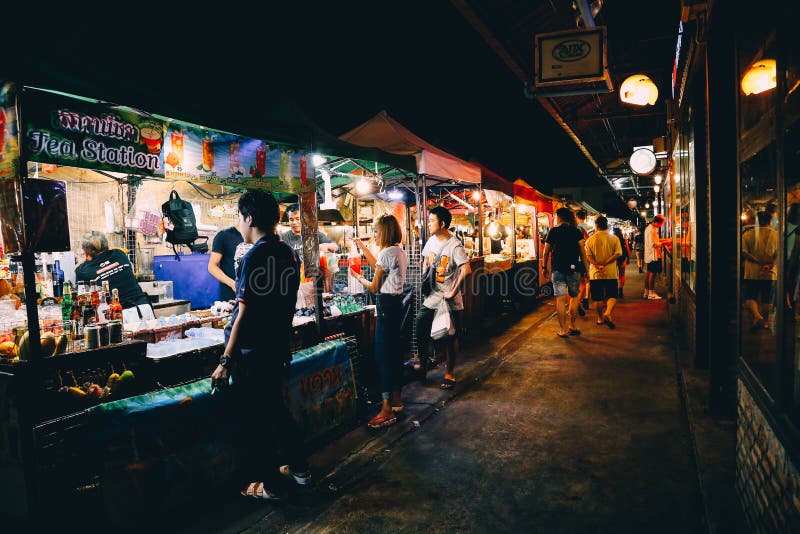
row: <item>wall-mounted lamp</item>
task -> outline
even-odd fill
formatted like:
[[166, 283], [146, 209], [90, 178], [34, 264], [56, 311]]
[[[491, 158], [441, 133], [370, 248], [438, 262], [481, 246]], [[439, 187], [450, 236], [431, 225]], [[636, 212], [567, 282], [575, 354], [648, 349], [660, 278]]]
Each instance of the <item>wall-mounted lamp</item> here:
[[756, 62], [748, 68], [743, 77], [741, 83], [741, 88], [745, 95], [755, 94], [759, 94], [776, 87], [776, 59], [763, 59]]
[[642, 106], [655, 104], [658, 98], [658, 89], [654, 82], [646, 75], [642, 74], [636, 74], [626, 78], [620, 87], [620, 101], [627, 103]]

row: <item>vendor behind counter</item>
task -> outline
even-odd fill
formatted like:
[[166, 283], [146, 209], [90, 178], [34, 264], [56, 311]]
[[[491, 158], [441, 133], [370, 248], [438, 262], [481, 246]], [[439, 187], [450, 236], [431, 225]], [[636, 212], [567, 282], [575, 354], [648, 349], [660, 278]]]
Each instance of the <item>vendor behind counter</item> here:
[[132, 265], [126, 254], [120, 249], [108, 249], [108, 239], [104, 233], [97, 231], [90, 231], [83, 235], [81, 244], [86, 260], [76, 267], [76, 280], [88, 282], [97, 279], [99, 284], [103, 281], [108, 281], [111, 289], [117, 289], [123, 310], [124, 321], [131, 321], [155, 318], [148, 296], [141, 288], [136, 280]]

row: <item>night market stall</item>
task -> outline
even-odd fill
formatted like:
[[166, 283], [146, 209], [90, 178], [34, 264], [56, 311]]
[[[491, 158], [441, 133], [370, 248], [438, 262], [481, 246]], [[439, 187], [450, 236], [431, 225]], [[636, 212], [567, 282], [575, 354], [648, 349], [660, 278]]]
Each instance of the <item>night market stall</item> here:
[[[65, 510], [94, 503], [96, 513], [112, 518], [111, 508], [124, 499], [159, 508], [189, 497], [198, 478], [209, 481], [226, 473], [232, 467], [224, 460], [223, 445], [198, 422], [210, 418], [220, 404], [210, 401], [209, 375], [222, 351], [222, 329], [230, 311], [217, 300], [207, 309], [190, 309], [208, 298], [197, 286], [217, 285], [202, 277], [194, 261], [214, 230], [235, 220], [234, 189], [255, 188], [273, 191], [280, 200], [298, 198], [302, 206], [305, 276], [317, 279], [317, 201], [312, 146], [239, 135], [92, 99], [7, 83], [0, 88], [0, 109], [3, 117], [0, 168], [0, 216], [4, 251], [0, 269], [0, 395], [4, 407], [0, 415], [0, 471], [2, 480], [0, 515], [29, 518], [52, 508]], [[314, 333], [295, 342], [291, 375], [286, 385], [293, 412], [312, 440], [356, 417], [358, 341], [319, 320]], [[85, 287], [75, 273], [81, 232], [100, 229], [129, 259], [104, 266], [103, 274], [135, 270], [142, 282], [150, 282], [149, 302], [168, 301], [162, 316], [147, 318], [148, 305], [123, 306], [101, 280], [102, 272]], [[167, 248], [161, 237], [177, 230], [174, 218], [165, 227], [159, 205], [175, 199], [175, 192], [198, 201], [188, 205], [198, 233], [190, 240]], [[176, 299], [177, 280], [158, 280], [158, 272], [173, 258], [184, 283], [195, 276], [194, 287]], [[211, 458], [218, 460], [218, 470], [197, 468]], [[334, 151], [345, 146], [334, 140], [327, 145]], [[165, 472], [166, 459], [180, 460]], [[179, 249], [189, 247], [196, 254], [179, 254]]]
[[[414, 289], [414, 314], [421, 304], [420, 289], [422, 259], [420, 253], [428, 237], [427, 216], [429, 207], [445, 201], [445, 197], [451, 198], [451, 192], [467, 187], [480, 188], [481, 176], [479, 167], [444, 151], [422, 139], [382, 110], [372, 118], [342, 135], [340, 139], [359, 146], [379, 148], [390, 153], [414, 157], [416, 162], [416, 175], [410, 189], [414, 192], [413, 203], [409, 212], [409, 221], [413, 220], [414, 239], [410, 240], [406, 246], [408, 260], [407, 281]], [[419, 356], [418, 332], [412, 331], [410, 352], [415, 357]], [[394, 189], [409, 185], [405, 177], [387, 185]], [[468, 288], [474, 285], [469, 275], [465, 280], [463, 287]], [[416, 327], [412, 322], [412, 330]]]

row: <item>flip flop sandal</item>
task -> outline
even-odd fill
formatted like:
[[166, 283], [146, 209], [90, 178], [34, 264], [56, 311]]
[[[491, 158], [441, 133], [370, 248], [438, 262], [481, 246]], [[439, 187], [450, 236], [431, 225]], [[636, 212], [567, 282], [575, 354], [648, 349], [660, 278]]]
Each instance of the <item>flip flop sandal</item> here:
[[454, 380], [445, 378], [440, 385], [440, 389], [445, 390], [450, 390], [454, 388], [456, 383], [456, 381]]
[[610, 319], [607, 317], [606, 317], [603, 322], [610, 328], [608, 329], [614, 329], [616, 326], [614, 322]]
[[563, 334], [559, 332], [557, 332], [557, 336], [563, 338], [567, 338], [569, 337], [569, 333]]
[[600, 320], [601, 321], [596, 321], [596, 325], [601, 326], [605, 324], [604, 321]]
[[393, 414], [390, 416], [386, 416], [379, 413], [371, 420], [369, 422], [367, 426], [374, 429], [386, 427], [393, 425], [397, 422], [397, 417]]
[[263, 482], [255, 482], [249, 484], [248, 487], [241, 491], [242, 496], [259, 500], [279, 500], [281, 497], [265, 488]]
[[391, 409], [393, 413], [402, 413], [404, 409], [404, 406], [402, 405], [398, 406], [392, 406]]
[[581, 334], [581, 331], [578, 329], [569, 329], [568, 334], [568, 335], [573, 336], [577, 336]]
[[290, 465], [282, 465], [279, 469], [280, 474], [289, 478], [291, 478], [299, 485], [304, 486], [309, 484], [311, 480], [311, 475], [309, 471], [303, 473], [299, 473], [292, 471]]

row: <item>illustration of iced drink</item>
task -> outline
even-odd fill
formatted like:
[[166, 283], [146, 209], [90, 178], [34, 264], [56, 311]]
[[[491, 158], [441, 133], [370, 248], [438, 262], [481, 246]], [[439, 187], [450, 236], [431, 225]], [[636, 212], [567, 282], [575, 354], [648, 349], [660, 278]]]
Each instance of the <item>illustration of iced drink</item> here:
[[152, 154], [157, 154], [161, 152], [162, 142], [162, 133], [160, 129], [157, 125], [147, 123], [142, 126], [140, 131], [141, 137], [148, 150]]
[[291, 178], [289, 154], [284, 151], [280, 153], [279, 166], [279, 177], [281, 181], [287, 184], [291, 184]]
[[266, 158], [267, 146], [262, 143], [256, 150], [256, 167], [258, 171], [260, 177], [266, 176]]
[[171, 130], [171, 141], [172, 151], [176, 158], [176, 167], [181, 165], [183, 161], [184, 153], [184, 134], [183, 130]]
[[0, 106], [0, 161], [3, 161], [3, 156], [5, 140], [5, 135], [6, 115], [4, 109]]
[[213, 141], [210, 137], [206, 136], [202, 141], [202, 166], [204, 171], [209, 172], [213, 169], [214, 165], [214, 145]]
[[307, 157], [305, 154], [300, 157], [300, 181], [302, 185], [308, 185], [307, 168]]
[[230, 176], [235, 176], [239, 170], [240, 162], [240, 152], [239, 154], [240, 145], [239, 140], [235, 140], [229, 144], [229, 168]]

